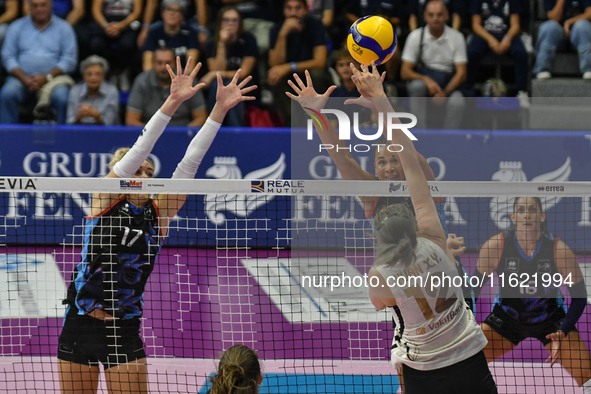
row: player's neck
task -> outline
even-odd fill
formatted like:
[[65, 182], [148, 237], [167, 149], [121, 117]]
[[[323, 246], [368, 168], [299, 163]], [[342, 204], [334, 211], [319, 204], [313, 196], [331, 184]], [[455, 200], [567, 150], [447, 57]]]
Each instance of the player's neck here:
[[517, 240], [523, 252], [528, 256], [532, 256], [536, 249], [539, 241], [541, 237], [541, 232], [537, 231], [517, 231]]

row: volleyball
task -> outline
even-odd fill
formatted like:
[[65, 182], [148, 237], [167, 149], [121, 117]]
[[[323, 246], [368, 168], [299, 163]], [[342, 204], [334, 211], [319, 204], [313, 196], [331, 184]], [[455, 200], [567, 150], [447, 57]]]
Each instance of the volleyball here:
[[376, 65], [384, 63], [390, 59], [396, 50], [397, 42], [396, 34], [391, 23], [383, 17], [370, 15], [360, 18], [350, 27], [347, 39], [347, 46], [349, 51], [353, 58], [361, 64], [370, 65], [373, 60]]

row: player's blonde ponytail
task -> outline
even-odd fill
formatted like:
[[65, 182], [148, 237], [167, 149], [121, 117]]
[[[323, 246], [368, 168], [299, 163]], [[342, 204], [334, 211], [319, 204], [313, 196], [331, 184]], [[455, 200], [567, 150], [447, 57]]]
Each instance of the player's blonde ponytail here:
[[211, 378], [212, 387], [211, 394], [254, 394], [258, 393], [258, 385], [261, 372], [258, 356], [253, 350], [243, 345], [234, 345], [227, 350], [221, 357], [217, 374]]
[[394, 204], [380, 210], [374, 218], [374, 225], [375, 233], [378, 243], [376, 265], [384, 264], [389, 265], [393, 265], [400, 264], [402, 268], [405, 268], [413, 262], [415, 258], [415, 254], [414, 249], [417, 244], [417, 239], [416, 234], [417, 226], [415, 218], [413, 214], [405, 204]]

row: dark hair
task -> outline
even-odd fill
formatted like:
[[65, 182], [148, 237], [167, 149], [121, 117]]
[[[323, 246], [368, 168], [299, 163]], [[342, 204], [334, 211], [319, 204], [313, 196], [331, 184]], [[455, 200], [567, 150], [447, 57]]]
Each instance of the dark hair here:
[[[540, 211], [540, 212], [544, 213], [543, 205], [540, 197], [530, 197], [533, 198]], [[541, 225], [542, 234], [548, 232], [548, 226], [547, 221], [545, 218]], [[517, 197], [514, 199], [513, 208], [513, 213], [515, 213], [516, 207], [520, 198], [528, 198], [526, 197]]]
[[228, 11], [233, 10], [237, 12], [239, 16], [239, 20], [238, 37], [242, 35], [244, 29], [243, 24], [243, 20], [242, 16], [236, 7], [232, 6], [225, 6], [220, 9], [217, 16], [216, 29], [215, 39], [214, 44], [217, 46], [219, 39], [221, 28], [222, 21], [224, 13]]
[[412, 211], [404, 204], [398, 203], [386, 207], [382, 209], [375, 215], [373, 220], [375, 234], [378, 242], [376, 265], [382, 264], [393, 265], [400, 264], [405, 268], [409, 266], [415, 259], [414, 249], [417, 244], [417, 225], [415, 217]]
[[175, 53], [173, 49], [167, 46], [163, 45], [164, 46], [159, 46], [154, 50], [154, 54], [157, 52], [170, 52], [173, 54], [173, 58], [175, 58]]
[[284, 0], [283, 4], [284, 8], [285, 6], [287, 3], [287, 2], [292, 1], [299, 1], [307, 10], [308, 8], [308, 6], [306, 0]]
[[261, 371], [258, 356], [255, 351], [244, 345], [234, 345], [224, 352], [220, 360], [217, 374], [210, 378], [212, 385], [211, 394], [254, 394], [258, 393], [258, 384]]

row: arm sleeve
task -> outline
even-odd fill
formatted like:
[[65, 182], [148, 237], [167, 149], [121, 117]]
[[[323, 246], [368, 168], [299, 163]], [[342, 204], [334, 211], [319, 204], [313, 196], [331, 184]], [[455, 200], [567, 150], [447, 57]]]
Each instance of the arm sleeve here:
[[72, 27], [64, 21], [64, 30], [62, 34], [61, 46], [62, 52], [59, 60], [56, 66], [65, 74], [70, 73], [74, 71], [77, 63], [78, 57], [78, 50], [75, 33]]
[[70, 91], [69, 93], [67, 110], [67, 114], [66, 123], [69, 124], [73, 124], [75, 120], [77, 114], [78, 102], [76, 98], [77, 98], [78, 92], [78, 85], [75, 85]]
[[587, 293], [584, 281], [583, 279], [571, 287], [567, 287], [571, 298], [571, 303], [559, 329], [565, 333], [566, 335], [575, 328], [575, 325], [584, 311], [587, 304]]
[[418, 47], [419, 43], [418, 42], [420, 34], [422, 28], [419, 28], [414, 31], [410, 33], [406, 41], [402, 54], [402, 60], [411, 63], [415, 64], [417, 62], [418, 52]]
[[2, 58], [2, 62], [4, 66], [8, 73], [11, 73], [14, 69], [19, 67], [18, 63], [16, 59], [17, 51], [18, 32], [20, 28], [21, 23], [17, 21], [9, 25], [2, 48], [1, 52]]
[[120, 161], [116, 163], [113, 169], [116, 175], [122, 178], [132, 178], [138, 169], [146, 159], [171, 118], [160, 111], [157, 111], [143, 129], [138, 139], [134, 145]]
[[207, 120], [200, 130], [190, 143], [183, 158], [173, 173], [172, 178], [186, 178], [190, 179], [194, 178], [204, 156], [209, 148], [221, 125], [209, 118]]

